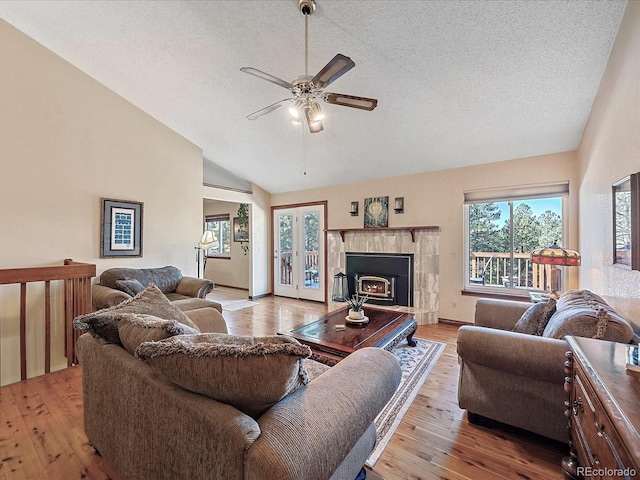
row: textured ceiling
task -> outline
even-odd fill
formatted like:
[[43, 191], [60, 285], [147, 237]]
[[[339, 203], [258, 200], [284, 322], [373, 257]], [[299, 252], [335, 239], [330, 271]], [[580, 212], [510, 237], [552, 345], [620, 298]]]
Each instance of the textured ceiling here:
[[239, 71], [241, 66], [252, 66], [288, 81], [304, 73], [304, 20], [295, 0], [265, 1], [4, 1], [0, 2], [1, 17], [202, 148], [205, 157], [238, 176], [251, 181], [274, 193], [572, 150], [577, 148], [626, 5], [626, 0], [361, 1], [319, 0], [316, 13], [309, 18], [309, 71], [313, 75], [338, 52], [351, 57], [357, 66], [325, 90], [379, 99], [378, 106], [372, 113], [323, 103], [325, 132], [312, 135], [291, 124], [284, 108], [251, 122], [244, 116], [290, 95], [287, 90]]

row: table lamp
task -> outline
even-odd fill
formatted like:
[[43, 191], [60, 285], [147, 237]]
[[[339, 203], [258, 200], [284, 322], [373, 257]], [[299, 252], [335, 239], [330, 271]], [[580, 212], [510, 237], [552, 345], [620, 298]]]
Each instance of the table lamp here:
[[531, 254], [531, 261], [536, 264], [551, 265], [551, 277], [550, 282], [551, 291], [550, 296], [557, 299], [559, 295], [557, 291], [559, 273], [557, 266], [581, 266], [581, 256], [579, 252], [561, 247], [555, 244], [553, 246], [534, 250]]

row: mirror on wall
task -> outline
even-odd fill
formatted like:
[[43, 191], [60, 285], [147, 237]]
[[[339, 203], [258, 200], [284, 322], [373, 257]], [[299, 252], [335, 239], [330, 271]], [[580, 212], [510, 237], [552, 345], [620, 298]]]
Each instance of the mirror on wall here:
[[639, 191], [640, 173], [635, 173], [624, 178], [614, 184], [612, 188], [613, 210], [613, 264], [635, 270], [640, 270], [640, 222]]

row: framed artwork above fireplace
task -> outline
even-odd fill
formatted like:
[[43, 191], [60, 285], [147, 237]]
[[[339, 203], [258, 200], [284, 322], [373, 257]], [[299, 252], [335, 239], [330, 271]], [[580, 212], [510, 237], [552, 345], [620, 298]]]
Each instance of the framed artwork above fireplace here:
[[388, 208], [389, 210], [388, 196], [382, 197], [373, 197], [364, 199], [364, 228], [388, 227]]

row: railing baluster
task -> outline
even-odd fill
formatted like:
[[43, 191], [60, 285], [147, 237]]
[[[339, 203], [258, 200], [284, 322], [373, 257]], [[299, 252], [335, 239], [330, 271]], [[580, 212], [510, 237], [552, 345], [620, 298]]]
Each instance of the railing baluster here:
[[21, 380], [25, 380], [27, 376], [26, 351], [26, 283], [21, 283], [20, 290], [20, 358]]
[[51, 310], [50, 287], [50, 281], [46, 281], [45, 284], [45, 373], [50, 373], [51, 355]]

